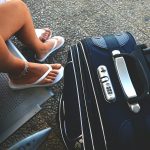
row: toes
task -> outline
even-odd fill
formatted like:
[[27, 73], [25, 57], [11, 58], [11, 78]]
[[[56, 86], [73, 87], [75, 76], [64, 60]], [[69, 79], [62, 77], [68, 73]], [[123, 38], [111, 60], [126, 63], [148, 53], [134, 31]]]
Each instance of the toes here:
[[48, 74], [44, 80], [43, 80], [41, 84], [52, 83], [56, 78], [59, 72], [59, 70], [61, 66], [61, 64], [50, 64], [52, 68], [52, 69]]
[[51, 64], [52, 70], [51, 70], [43, 81], [42, 84], [48, 83], [52, 83], [55, 79], [59, 72], [58, 70], [61, 66], [61, 64]]
[[43, 84], [52, 83], [54, 79], [51, 79], [45, 78], [43, 82], [42, 80], [42, 83], [39, 84]]
[[47, 41], [46, 40], [45, 38], [41, 36], [41, 37], [38, 38], [43, 42]]
[[61, 64], [51, 64], [51, 66], [53, 70], [57, 70], [61, 68]]
[[48, 28], [44, 28], [44, 29], [46, 32], [50, 32], [52, 31]]
[[51, 81], [55, 80], [55, 79], [58, 74], [58, 70], [53, 69], [47, 76], [46, 78], [49, 79], [53, 80]]
[[53, 79], [54, 81], [56, 77], [54, 76], [47, 76], [46, 79], [49, 79], [53, 81]]
[[47, 76], [46, 78], [48, 79], [55, 80], [56, 76], [57, 78], [58, 72], [59, 71], [52, 71], [54, 72], [50, 72]]
[[58, 71], [52, 71], [47, 75], [49, 76], [56, 77], [58, 73]]
[[58, 71], [57, 70], [53, 70], [47, 75], [46, 79], [49, 79], [50, 81], [54, 81], [58, 74]]
[[48, 28], [44, 28], [43, 31], [44, 29], [44, 34], [43, 32], [39, 38], [42, 42], [44, 42], [49, 39], [50, 35], [51, 37], [52, 31]]

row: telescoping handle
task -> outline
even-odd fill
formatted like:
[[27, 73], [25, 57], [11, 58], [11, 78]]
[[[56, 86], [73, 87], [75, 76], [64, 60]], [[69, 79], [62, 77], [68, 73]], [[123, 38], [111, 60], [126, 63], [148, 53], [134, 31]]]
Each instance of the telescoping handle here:
[[[127, 103], [130, 108], [132, 112], [137, 113], [140, 111], [140, 106], [138, 102], [138, 101], [140, 98], [138, 97], [135, 89], [129, 74], [127, 66], [125, 60], [122, 53], [121, 55], [119, 50], [115, 50], [113, 51], [112, 52], [113, 58], [117, 74], [123, 91], [127, 101]], [[145, 87], [144, 91], [141, 96], [145, 95], [147, 91], [148, 87], [148, 85], [146, 82], [146, 89]], [[139, 63], [139, 67], [141, 67], [140, 65]], [[147, 77], [145, 76], [144, 76], [145, 78]], [[130, 57], [129, 55], [128, 57]]]

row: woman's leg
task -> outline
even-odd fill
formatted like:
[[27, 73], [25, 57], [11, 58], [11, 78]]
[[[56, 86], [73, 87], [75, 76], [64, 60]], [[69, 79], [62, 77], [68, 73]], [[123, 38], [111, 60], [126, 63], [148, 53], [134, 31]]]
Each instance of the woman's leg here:
[[[25, 62], [20, 59], [16, 57], [11, 53], [9, 51], [2, 37], [0, 35], [0, 72], [3, 72], [8, 73], [9, 76], [12, 81], [13, 82], [17, 84], [23, 84], [32, 83], [39, 79], [48, 69], [48, 68], [46, 65], [42, 64], [32, 63], [28, 63], [28, 70], [27, 74], [23, 75], [21, 75], [21, 72], [24, 70], [25, 66]], [[56, 76], [57, 76], [58, 72], [58, 69], [62, 66], [59, 64], [51, 64], [52, 69], [53, 69], [41, 83], [41, 84], [52, 83]]]
[[[0, 5], [0, 71], [3, 72], [7, 72], [12, 80], [16, 83], [31, 83], [35, 81], [45, 73], [48, 69], [46, 65], [34, 63], [28, 63], [29, 68], [28, 69], [28, 73], [24, 76], [20, 76], [20, 74], [24, 69], [25, 65], [23, 61], [17, 58], [10, 53], [5, 43], [5, 41], [18, 31], [18, 36], [22, 36], [25, 37], [21, 40], [24, 40], [26, 44], [33, 46], [36, 50], [36, 47], [38, 50], [43, 48], [43, 49], [50, 46], [52, 44], [46, 44], [48, 43], [43, 44], [35, 35], [33, 28], [33, 24], [27, 8], [25, 4], [23, 2], [14, 0], [15, 1], [10, 1], [4, 4]], [[43, 83], [52, 82], [56, 76], [61, 65], [57, 65], [52, 65], [53, 70], [49, 73], [47, 77], [41, 82]]]
[[34, 50], [39, 58], [43, 57], [54, 45], [56, 41], [57, 40], [57, 44], [59, 45], [62, 41], [63, 40], [58, 39], [51, 39], [47, 42], [44, 43], [36, 36], [33, 23], [29, 10], [26, 5], [25, 3], [20, 0], [12, 0], [14, 1], [9, 1], [4, 4], [0, 5], [0, 18], [4, 21], [0, 21], [0, 27], [1, 25], [0, 32], [1, 36], [6, 40], [13, 35], [16, 34], [18, 37], [23, 43], [29, 47]]
[[54, 39], [49, 42], [44, 43], [40, 41], [37, 37], [35, 33], [34, 27], [30, 13], [25, 3], [19, 0], [12, 0], [14, 1], [9, 1], [4, 4], [0, 5], [0, 19], [1, 17], [0, 26], [0, 33], [4, 40], [6, 40], [12, 36], [12, 35], [16, 34], [22, 42], [28, 46], [36, 51], [36, 53], [40, 55], [40, 52], [48, 50], [53, 47], [54, 43]]

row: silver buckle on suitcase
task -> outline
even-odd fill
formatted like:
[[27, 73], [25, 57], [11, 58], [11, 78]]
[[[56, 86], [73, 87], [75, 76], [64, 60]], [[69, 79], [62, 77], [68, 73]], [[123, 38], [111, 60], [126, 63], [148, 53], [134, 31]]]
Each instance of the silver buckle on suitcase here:
[[[137, 95], [135, 89], [133, 85], [129, 74], [128, 71], [125, 60], [124, 59], [122, 56], [117, 56], [119, 57], [114, 57], [114, 62], [118, 77], [123, 91], [128, 101], [127, 100], [128, 105], [130, 108], [132, 112], [137, 113], [140, 111], [140, 104], [139, 106], [138, 102], [134, 102], [134, 103], [129, 100], [137, 97]], [[112, 55], [115, 56], [121, 53], [120, 52], [119, 50], [114, 50], [113, 52], [112, 50]]]

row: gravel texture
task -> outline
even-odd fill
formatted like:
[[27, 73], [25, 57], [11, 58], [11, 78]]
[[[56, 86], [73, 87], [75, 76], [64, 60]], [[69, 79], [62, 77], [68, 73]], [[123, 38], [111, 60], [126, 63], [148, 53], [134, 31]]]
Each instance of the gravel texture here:
[[[54, 63], [59, 62], [65, 66], [66, 61], [67, 57], [67, 52], [70, 46], [74, 44], [79, 40], [85, 37], [90, 36], [97, 36], [112, 33], [117, 33], [123, 31], [128, 31], [132, 33], [135, 37], [138, 43], [145, 43], [150, 46], [150, 5], [149, 0], [85, 0], [25, 0], [24, 1], [28, 6], [31, 12], [36, 29], [37, 28], [50, 27], [53, 31], [53, 35], [59, 35], [64, 36], [66, 41], [64, 45], [58, 52], [54, 57], [49, 60], [50, 63]], [[42, 109], [40, 112], [27, 122], [11, 136], [0, 146], [0, 150], [6, 149], [20, 140], [35, 132], [50, 126], [53, 130], [45, 142], [41, 145], [40, 150], [65, 150], [65, 147], [61, 138], [57, 116], [59, 100], [63, 87], [63, 80], [56, 85], [54, 85], [52, 89], [55, 95], [42, 105]], [[21, 47], [17, 40], [14, 40], [20, 48]]]

